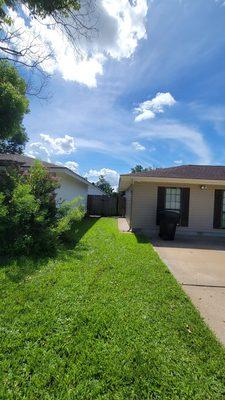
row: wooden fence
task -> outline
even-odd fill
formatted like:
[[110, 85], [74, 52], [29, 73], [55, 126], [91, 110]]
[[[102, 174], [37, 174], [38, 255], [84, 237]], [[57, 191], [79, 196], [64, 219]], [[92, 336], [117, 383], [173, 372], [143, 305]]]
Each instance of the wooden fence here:
[[87, 211], [88, 215], [110, 216], [125, 216], [126, 202], [126, 201], [125, 197], [119, 194], [115, 194], [111, 196], [102, 195], [104, 196], [90, 195], [88, 195], [87, 206]]

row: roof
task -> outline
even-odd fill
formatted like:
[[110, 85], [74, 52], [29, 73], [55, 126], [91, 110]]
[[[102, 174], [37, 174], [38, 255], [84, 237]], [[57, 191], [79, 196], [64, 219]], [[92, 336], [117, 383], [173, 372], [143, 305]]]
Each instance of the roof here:
[[[25, 155], [15, 154], [0, 154], [0, 165], [11, 163], [16, 163], [20, 164], [23, 168], [29, 168], [34, 165], [34, 164], [37, 159]], [[41, 160], [40, 160], [43, 166], [44, 166], [50, 170], [55, 171], [53, 172], [61, 171], [73, 177], [83, 183], [88, 185], [89, 186], [93, 184], [78, 174], [74, 172], [68, 168], [62, 165], [59, 165], [51, 163]]]
[[121, 175], [120, 180], [120, 190], [126, 190], [130, 181], [130, 185], [133, 180], [152, 180], [156, 181], [157, 179], [161, 180], [165, 180], [175, 182], [175, 180], [194, 181], [211, 181], [213, 182], [224, 181], [223, 184], [225, 184], [225, 166], [199, 165], [184, 165], [180, 166], [165, 168], [159, 168], [150, 170], [146, 172], [135, 173], [125, 174]]
[[[20, 164], [24, 167], [29, 167], [33, 166], [36, 159], [25, 155], [15, 154], [0, 154], [0, 164], [11, 162], [19, 163]], [[62, 168], [61, 166], [44, 161], [40, 160], [42, 164], [48, 168], [54, 168], [58, 167]]]
[[134, 176], [153, 177], [178, 178], [190, 179], [225, 180], [225, 166], [198, 165], [183, 165], [181, 166], [165, 168], [159, 168], [151, 170], [146, 172], [130, 174], [124, 174], [127, 175]]

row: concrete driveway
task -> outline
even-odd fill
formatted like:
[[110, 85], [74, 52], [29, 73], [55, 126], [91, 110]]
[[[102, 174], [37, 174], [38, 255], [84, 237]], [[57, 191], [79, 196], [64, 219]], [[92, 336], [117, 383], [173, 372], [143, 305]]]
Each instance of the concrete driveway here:
[[202, 238], [186, 237], [184, 238], [176, 238], [174, 242], [163, 241], [159, 239], [152, 240], [152, 244], [162, 260], [165, 262], [171, 271], [200, 312], [206, 322], [211, 328], [219, 339], [225, 346], [225, 238]]

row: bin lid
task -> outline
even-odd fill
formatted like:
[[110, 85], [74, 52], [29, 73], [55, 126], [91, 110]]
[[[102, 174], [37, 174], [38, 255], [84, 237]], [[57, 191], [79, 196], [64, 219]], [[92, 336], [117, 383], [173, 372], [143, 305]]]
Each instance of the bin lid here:
[[166, 218], [178, 221], [180, 217], [180, 215], [181, 215], [179, 210], [174, 210], [164, 209], [166, 210], [162, 210], [159, 212], [160, 216]]

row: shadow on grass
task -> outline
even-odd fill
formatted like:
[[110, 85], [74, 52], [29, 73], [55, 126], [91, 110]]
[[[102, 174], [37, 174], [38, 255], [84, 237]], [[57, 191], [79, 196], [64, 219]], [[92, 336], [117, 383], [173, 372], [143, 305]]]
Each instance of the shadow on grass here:
[[22, 281], [42, 268], [49, 260], [66, 261], [71, 255], [75, 258], [81, 260], [85, 251], [89, 248], [84, 244], [80, 243], [81, 239], [90, 228], [97, 222], [99, 218], [91, 218], [87, 217], [82, 220], [77, 226], [74, 234], [72, 240], [64, 244], [60, 245], [57, 251], [49, 255], [41, 255], [41, 254], [33, 256], [18, 256], [16, 257], [0, 256], [0, 268], [4, 268], [6, 276], [13, 282], [18, 283]]
[[8, 258], [7, 262], [3, 265], [2, 264], [2, 260], [0, 260], [0, 266], [1, 268], [5, 268], [5, 273], [8, 279], [13, 282], [18, 283], [22, 281], [37, 271], [41, 269], [42, 266], [48, 262], [51, 257], [41, 257], [41, 258], [37, 256], [36, 257], [26, 256], [18, 256], [18, 258]]
[[101, 217], [86, 217], [79, 223], [78, 223], [75, 230], [72, 238], [66, 243], [62, 246], [62, 249], [69, 250], [74, 249], [74, 245], [75, 246], [79, 243], [82, 238], [86, 233], [100, 218]]
[[138, 243], [142, 243], [142, 244], [146, 243], [144, 244], [150, 243], [150, 240], [148, 236], [143, 234], [144, 233], [140, 233], [134, 232], [135, 237]]

